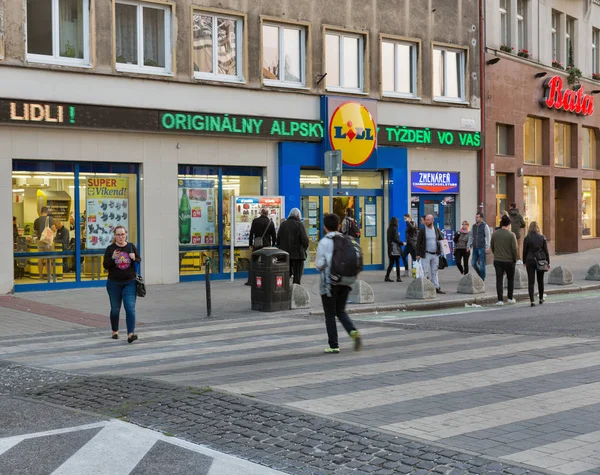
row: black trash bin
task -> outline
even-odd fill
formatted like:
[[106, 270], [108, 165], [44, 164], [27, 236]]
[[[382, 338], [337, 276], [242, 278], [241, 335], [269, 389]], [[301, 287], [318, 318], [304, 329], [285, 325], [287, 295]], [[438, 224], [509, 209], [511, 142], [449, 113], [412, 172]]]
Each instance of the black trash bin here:
[[252, 253], [251, 276], [251, 309], [259, 311], [270, 312], [282, 310], [289, 310], [291, 304], [289, 262], [289, 253], [273, 247], [266, 247]]

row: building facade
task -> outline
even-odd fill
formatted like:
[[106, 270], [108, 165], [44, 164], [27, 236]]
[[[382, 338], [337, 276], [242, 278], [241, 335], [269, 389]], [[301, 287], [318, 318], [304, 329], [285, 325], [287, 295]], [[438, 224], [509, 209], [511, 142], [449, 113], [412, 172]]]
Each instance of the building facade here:
[[[17, 235], [10, 236], [6, 225], [0, 235], [2, 261], [14, 263], [0, 270], [0, 292], [101, 285], [106, 276], [101, 261], [115, 225], [126, 225], [130, 241], [140, 246], [147, 283], [167, 283], [203, 278], [208, 257], [216, 277], [246, 276], [250, 254], [246, 241], [248, 226], [260, 206], [269, 206], [276, 226], [293, 206], [301, 209], [311, 242], [306, 267], [311, 269], [325, 211], [353, 208], [363, 229], [361, 241], [368, 269], [384, 268], [386, 256], [385, 231], [391, 216], [434, 214], [438, 225], [450, 234], [463, 216], [472, 216], [477, 208], [477, 151], [481, 148], [480, 123], [478, 10], [474, 2], [459, 0], [458, 5], [429, 8], [426, 2], [403, 1], [393, 7], [329, 1], [255, 5], [240, 1], [34, 0], [6, 0], [0, 14], [0, 199], [13, 202], [0, 213], [4, 223], [16, 216]], [[70, 238], [48, 250], [39, 243], [47, 219], [40, 215], [43, 206], [70, 231]], [[328, 178], [323, 171], [325, 151], [342, 150], [344, 168], [330, 204]]]
[[485, 177], [486, 181], [486, 211], [489, 223], [498, 222], [502, 213], [514, 201], [528, 223], [537, 221], [548, 240], [551, 252], [575, 252], [600, 247], [597, 183], [599, 179], [597, 142], [599, 138], [600, 116], [596, 110], [600, 91], [600, 1], [491, 0], [487, 2], [486, 19], [485, 109], [486, 155]]

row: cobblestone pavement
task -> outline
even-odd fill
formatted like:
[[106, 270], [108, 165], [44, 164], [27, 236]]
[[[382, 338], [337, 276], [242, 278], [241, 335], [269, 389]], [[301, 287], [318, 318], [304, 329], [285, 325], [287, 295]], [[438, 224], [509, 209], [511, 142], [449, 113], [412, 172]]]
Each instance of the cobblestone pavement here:
[[177, 386], [161, 382], [140, 380], [129, 378], [80, 376], [2, 363], [0, 367], [0, 393], [15, 395], [118, 418], [252, 461], [274, 469], [296, 474], [405, 473], [421, 474], [434, 473], [455, 475], [471, 473], [505, 473], [516, 475], [537, 473], [521, 467], [500, 462], [484, 457], [391, 435], [356, 425], [319, 417], [241, 397], [206, 389], [199, 389]]

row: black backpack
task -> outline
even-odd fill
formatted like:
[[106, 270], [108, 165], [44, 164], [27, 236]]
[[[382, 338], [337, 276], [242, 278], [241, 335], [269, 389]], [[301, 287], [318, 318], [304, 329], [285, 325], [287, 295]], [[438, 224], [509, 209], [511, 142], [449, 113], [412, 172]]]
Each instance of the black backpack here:
[[360, 236], [360, 229], [356, 221], [356, 220], [346, 217], [345, 220], [346, 222], [344, 227], [343, 234], [350, 236], [352, 238], [359, 238]]
[[361, 248], [358, 242], [346, 235], [342, 234], [337, 234], [329, 238], [333, 240], [334, 246], [330, 271], [330, 281], [332, 285], [344, 285], [348, 286], [352, 284], [356, 281], [356, 276], [363, 270], [363, 256]]

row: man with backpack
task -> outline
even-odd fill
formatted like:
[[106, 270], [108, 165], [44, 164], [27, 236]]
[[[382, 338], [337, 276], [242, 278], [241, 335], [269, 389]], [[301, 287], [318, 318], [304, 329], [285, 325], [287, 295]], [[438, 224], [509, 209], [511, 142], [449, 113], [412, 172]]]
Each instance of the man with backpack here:
[[354, 342], [354, 350], [359, 351], [362, 345], [360, 334], [349, 317], [345, 310], [347, 298], [351, 289], [350, 285], [356, 280], [356, 276], [362, 269], [362, 256], [359, 245], [347, 236], [338, 232], [340, 228], [340, 221], [338, 216], [334, 214], [327, 214], [324, 218], [324, 226], [326, 235], [319, 242], [315, 263], [317, 269], [321, 271], [320, 290], [325, 317], [329, 346], [324, 352], [328, 354], [336, 354], [340, 352], [336, 322], [336, 315]]
[[354, 211], [350, 208], [346, 208], [346, 215], [342, 223], [341, 233], [349, 236], [352, 238], [356, 239], [360, 238], [360, 228], [358, 224], [354, 218]]

